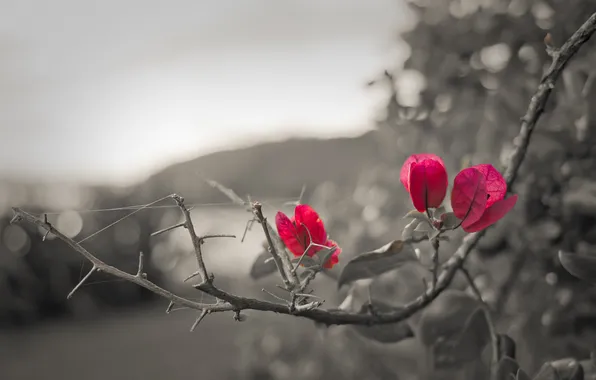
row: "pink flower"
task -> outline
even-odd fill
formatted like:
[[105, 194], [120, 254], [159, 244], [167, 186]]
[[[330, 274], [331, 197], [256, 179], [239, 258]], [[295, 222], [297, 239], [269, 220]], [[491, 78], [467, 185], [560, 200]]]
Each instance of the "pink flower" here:
[[451, 195], [451, 203], [453, 211], [456, 217], [462, 220], [462, 228], [467, 232], [476, 232], [484, 229], [495, 223], [502, 218], [513, 208], [519, 196], [515, 195], [505, 199], [507, 188], [506, 182], [502, 175], [491, 164], [481, 164], [464, 169], [458, 173], [454, 180], [454, 184]]
[[323, 266], [326, 268], [331, 268], [339, 262], [339, 256], [341, 249], [335, 241], [329, 239], [323, 223], [316, 211], [310, 205], [301, 204], [296, 206], [294, 217], [290, 218], [281, 211], [276, 214], [276, 225], [279, 236], [289, 250], [297, 257], [302, 256], [311, 243], [311, 237], [313, 243], [320, 246], [311, 246], [308, 250], [307, 255], [311, 257], [326, 247], [338, 247], [335, 251]]
[[414, 206], [419, 212], [423, 212], [430, 208], [435, 208], [440, 207], [446, 195], [448, 184], [448, 177], [443, 160], [439, 156], [432, 154], [415, 154], [408, 157], [402, 167], [400, 177], [401, 182], [409, 193]]

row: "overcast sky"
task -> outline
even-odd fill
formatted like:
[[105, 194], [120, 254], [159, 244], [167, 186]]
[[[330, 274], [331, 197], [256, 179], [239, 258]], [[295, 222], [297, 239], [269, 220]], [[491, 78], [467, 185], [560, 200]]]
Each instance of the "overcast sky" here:
[[395, 42], [397, 31], [411, 20], [400, 0], [106, 0], [98, 1], [62, 0], [0, 0], [0, 177], [16, 176], [30, 178], [124, 184], [133, 182], [170, 163], [229, 147], [291, 136], [326, 136], [355, 135], [369, 129], [381, 97], [363, 85], [394, 62], [401, 52]]

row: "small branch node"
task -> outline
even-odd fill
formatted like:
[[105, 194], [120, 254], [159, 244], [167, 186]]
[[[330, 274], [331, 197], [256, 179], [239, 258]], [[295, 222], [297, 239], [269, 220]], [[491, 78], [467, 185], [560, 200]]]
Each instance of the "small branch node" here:
[[292, 314], [296, 314], [305, 312], [313, 310], [321, 306], [324, 303], [321, 301], [315, 301], [302, 305], [293, 305], [292, 310]]

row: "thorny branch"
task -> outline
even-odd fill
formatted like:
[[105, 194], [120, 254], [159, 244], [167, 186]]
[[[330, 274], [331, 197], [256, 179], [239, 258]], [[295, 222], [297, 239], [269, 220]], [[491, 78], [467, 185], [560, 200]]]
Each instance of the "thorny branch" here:
[[277, 241], [274, 240], [272, 234], [275, 234], [262, 211], [262, 205], [255, 201], [252, 206], [254, 215], [255, 215], [257, 221], [261, 224], [269, 246], [269, 250], [277, 266], [278, 270], [287, 289], [290, 290], [300, 285], [300, 283], [290, 259], [285, 251], [284, 247], [278, 246]]
[[[14, 214], [13, 222], [23, 220], [44, 229], [57, 237], [92, 263], [93, 269], [73, 291], [95, 271], [101, 271], [136, 284], [170, 300], [169, 311], [174, 304], [200, 311], [199, 322], [208, 314], [216, 312], [233, 311], [239, 320], [241, 310], [269, 311], [283, 314], [301, 316], [328, 325], [351, 324], [366, 325], [395, 323], [405, 320], [429, 304], [450, 285], [456, 273], [462, 266], [469, 254], [484, 234], [484, 230], [467, 236], [452, 257], [446, 262], [433, 287], [427, 289], [424, 293], [401, 309], [389, 312], [377, 312], [373, 314], [360, 314], [338, 310], [328, 310], [320, 309], [321, 302], [312, 302], [300, 305], [277, 303], [239, 296], [228, 293], [214, 285], [213, 276], [208, 272], [203, 259], [201, 246], [205, 238], [197, 236], [190, 216], [190, 211], [186, 208], [182, 197], [175, 195], [173, 197], [184, 215], [184, 225], [191, 237], [198, 265], [197, 275], [201, 276], [201, 281], [196, 288], [216, 298], [217, 302], [213, 304], [201, 303], [180, 297], [148, 280], [142, 272], [133, 275], [106, 264], [80, 245], [57, 230], [46, 220], [42, 220], [17, 208], [13, 208]], [[509, 190], [514, 183], [520, 167], [523, 162], [531, 136], [557, 79], [568, 62], [596, 30], [596, 14], [593, 14], [569, 39], [560, 49], [551, 49], [553, 62], [541, 80], [538, 90], [531, 99], [528, 109], [521, 121], [520, 133], [515, 140], [516, 146], [509, 160], [504, 176]], [[301, 284], [296, 274], [291, 271], [293, 267], [286, 253], [278, 250], [271, 236], [271, 228], [263, 215], [259, 203], [254, 203], [253, 208], [256, 217], [262, 225], [273, 256], [288, 289], [303, 289], [310, 280], [306, 280]], [[142, 269], [142, 262], [138, 265]]]

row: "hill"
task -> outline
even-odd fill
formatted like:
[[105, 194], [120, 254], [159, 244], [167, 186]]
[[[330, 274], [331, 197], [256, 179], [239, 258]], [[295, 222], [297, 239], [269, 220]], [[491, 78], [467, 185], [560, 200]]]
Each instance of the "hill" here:
[[356, 178], [353, 174], [373, 165], [378, 159], [378, 151], [372, 131], [355, 138], [313, 139], [293, 139], [280, 142], [266, 143], [236, 150], [223, 151], [199, 157], [193, 160], [173, 165], [157, 173], [135, 187], [131, 194], [139, 194], [141, 203], [148, 202], [170, 193], [178, 193], [195, 202], [218, 202], [226, 199], [221, 194], [204, 182], [203, 178], [213, 179], [233, 189], [240, 195], [249, 194], [261, 197], [273, 197], [278, 198], [298, 196], [302, 185], [306, 185], [308, 190], [325, 181], [329, 180], [341, 185], [353, 184]]

